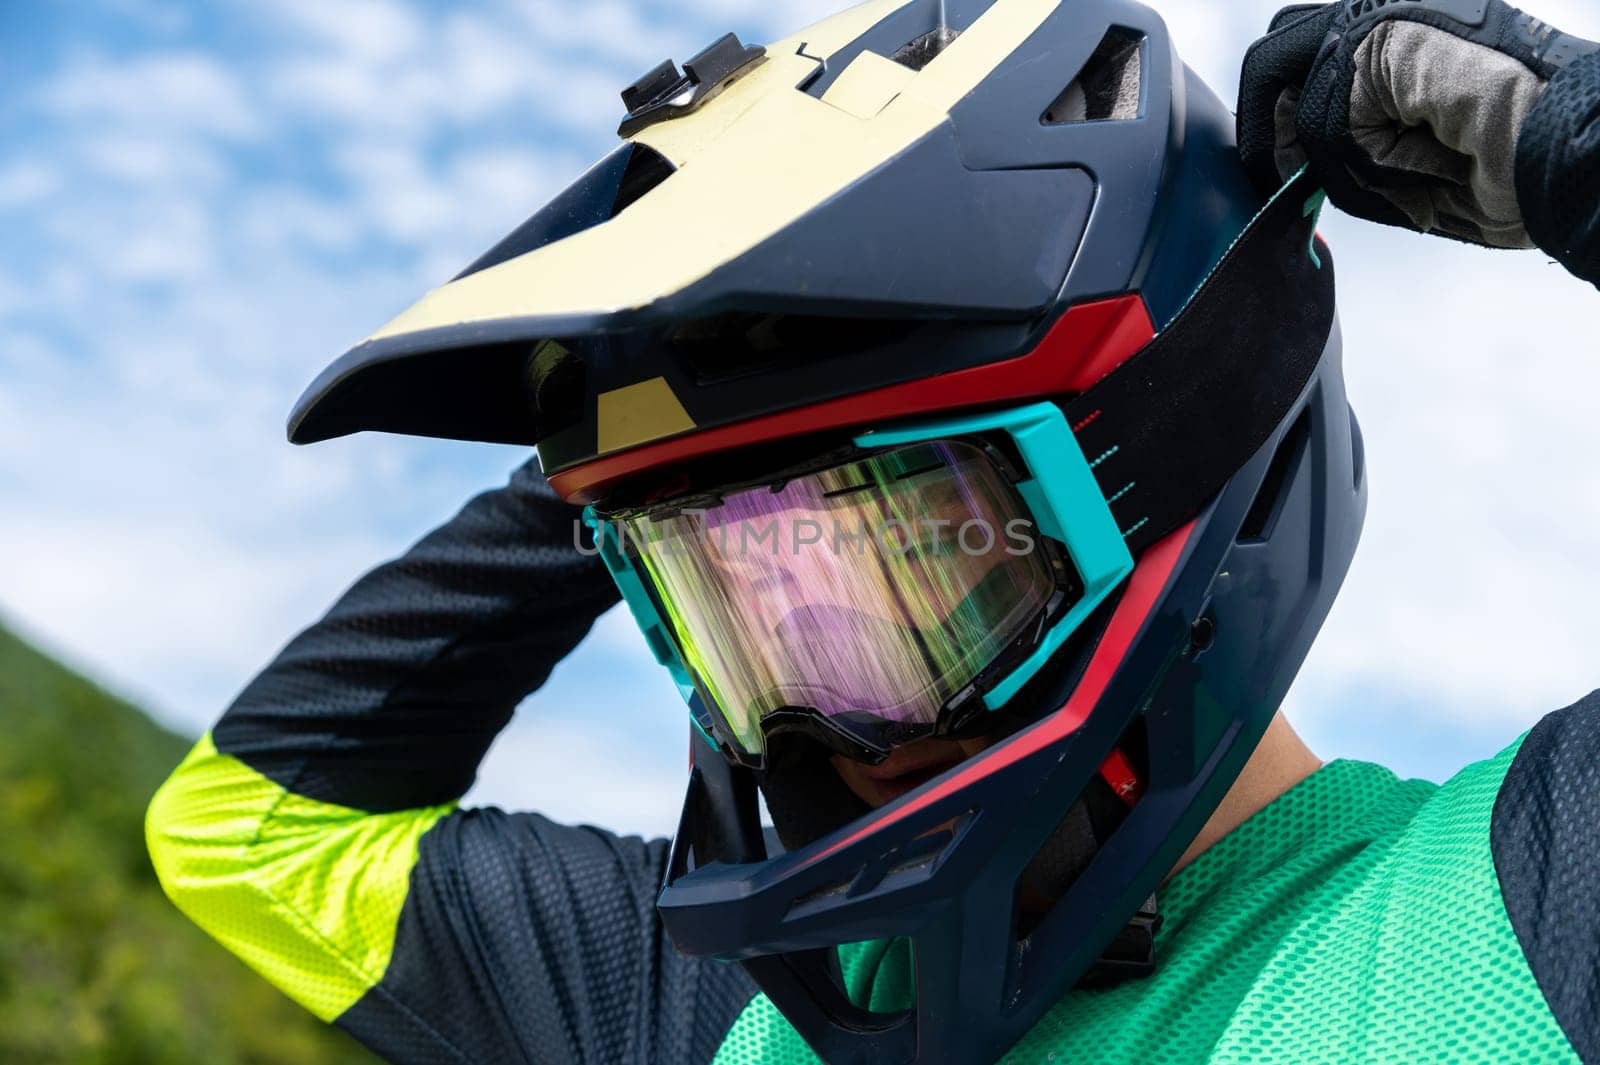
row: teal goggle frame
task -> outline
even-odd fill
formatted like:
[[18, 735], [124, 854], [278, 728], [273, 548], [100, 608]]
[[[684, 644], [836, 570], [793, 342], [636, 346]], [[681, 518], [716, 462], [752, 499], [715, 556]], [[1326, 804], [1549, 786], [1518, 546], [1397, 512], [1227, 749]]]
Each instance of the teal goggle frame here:
[[[1002, 432], [1011, 437], [1027, 476], [1016, 485], [1041, 534], [1062, 545], [1081, 579], [1083, 593], [1047, 631], [1027, 657], [983, 692], [983, 705], [992, 712], [1004, 708], [1133, 571], [1135, 562], [1094, 474], [1060, 407], [1044, 401], [1008, 411], [934, 420], [856, 436], [855, 446], [869, 452], [921, 443]], [[620, 542], [618, 530], [591, 506], [584, 511], [584, 523], [593, 531], [598, 551], [658, 663], [667, 669], [689, 709], [694, 727], [719, 750], [715, 714], [677, 649], [676, 641], [644, 579]]]

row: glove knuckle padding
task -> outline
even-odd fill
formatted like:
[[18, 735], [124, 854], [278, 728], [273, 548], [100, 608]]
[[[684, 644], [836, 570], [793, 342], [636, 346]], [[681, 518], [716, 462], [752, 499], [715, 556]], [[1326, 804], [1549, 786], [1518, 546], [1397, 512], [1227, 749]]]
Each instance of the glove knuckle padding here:
[[1539, 98], [1544, 83], [1527, 65], [1499, 51], [1420, 22], [1398, 18], [1376, 26], [1355, 50], [1348, 118], [1355, 178], [1377, 189], [1420, 231], [1436, 231], [1494, 247], [1531, 247], [1513, 187], [1517, 132]]

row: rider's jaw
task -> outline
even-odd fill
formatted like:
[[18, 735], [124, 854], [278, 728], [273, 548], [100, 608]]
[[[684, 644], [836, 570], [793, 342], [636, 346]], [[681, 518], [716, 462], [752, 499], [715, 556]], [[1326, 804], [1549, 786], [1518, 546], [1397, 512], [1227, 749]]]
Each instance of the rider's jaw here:
[[883, 763], [871, 765], [836, 754], [831, 760], [842, 781], [860, 799], [874, 809], [885, 805], [986, 748], [990, 741], [984, 738], [967, 740], [925, 739], [899, 747]]

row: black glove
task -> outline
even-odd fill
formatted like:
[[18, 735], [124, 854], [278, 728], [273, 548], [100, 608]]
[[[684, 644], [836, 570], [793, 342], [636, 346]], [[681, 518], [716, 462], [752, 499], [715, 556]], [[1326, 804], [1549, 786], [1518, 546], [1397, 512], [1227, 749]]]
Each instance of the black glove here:
[[[1343, 0], [1286, 8], [1245, 57], [1239, 109], [1239, 147], [1253, 179], [1266, 193], [1308, 162], [1336, 205], [1349, 213], [1379, 222], [1495, 247], [1543, 247], [1578, 274], [1600, 281], [1600, 45], [1565, 34], [1499, 0]], [[1580, 198], [1581, 213], [1559, 200]]]

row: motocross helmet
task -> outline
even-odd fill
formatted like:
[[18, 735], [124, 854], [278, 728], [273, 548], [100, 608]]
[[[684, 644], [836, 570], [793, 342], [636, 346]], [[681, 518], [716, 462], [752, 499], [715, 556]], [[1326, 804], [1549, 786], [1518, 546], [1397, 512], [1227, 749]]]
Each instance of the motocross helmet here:
[[[740, 964], [827, 1062], [970, 1062], [998, 1058], [1076, 984], [1134, 977], [1152, 966], [1158, 887], [1233, 783], [1288, 690], [1352, 560], [1366, 505], [1361, 438], [1344, 393], [1331, 257], [1314, 232], [1322, 195], [1304, 172], [1263, 203], [1240, 164], [1231, 113], [1181, 61], [1162, 19], [1134, 0], [874, 0], [762, 48], [726, 35], [682, 65], [666, 61], [623, 91], [622, 144], [488, 253], [328, 368], [293, 410], [289, 437], [300, 444], [367, 430], [535, 446], [552, 485], [586, 512], [598, 549], [691, 713], [691, 779], [658, 910], [679, 951]], [[921, 737], [980, 737], [988, 746], [874, 810], [841, 784], [834, 758], [871, 764]]]

